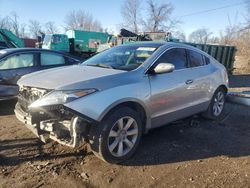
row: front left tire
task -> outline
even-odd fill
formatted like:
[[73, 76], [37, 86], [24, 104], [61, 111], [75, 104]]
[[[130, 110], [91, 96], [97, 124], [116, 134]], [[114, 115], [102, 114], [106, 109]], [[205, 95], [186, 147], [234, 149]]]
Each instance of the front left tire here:
[[90, 145], [92, 150], [98, 157], [107, 162], [112, 163], [119, 163], [128, 159], [135, 153], [141, 139], [142, 135], [142, 123], [140, 118], [137, 112], [130, 108], [126, 107], [121, 107], [114, 110], [110, 113], [104, 119], [100, 124], [96, 126], [92, 126], [90, 132]]

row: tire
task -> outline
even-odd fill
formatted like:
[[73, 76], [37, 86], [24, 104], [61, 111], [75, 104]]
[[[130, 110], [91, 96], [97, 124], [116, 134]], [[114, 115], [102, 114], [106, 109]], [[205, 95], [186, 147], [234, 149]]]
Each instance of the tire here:
[[221, 87], [219, 87], [215, 92], [210, 102], [210, 104], [208, 108], [203, 114], [204, 117], [208, 119], [214, 120], [219, 119], [222, 115], [224, 110], [226, 97], [226, 93], [224, 89]]
[[105, 161], [109, 163], [119, 163], [124, 161], [130, 158], [135, 152], [138, 147], [140, 141], [142, 136], [142, 123], [137, 112], [127, 107], [121, 107], [110, 112], [99, 125], [91, 127], [89, 137], [90, 135], [90, 141], [89, 139], [90, 146], [95, 155]]

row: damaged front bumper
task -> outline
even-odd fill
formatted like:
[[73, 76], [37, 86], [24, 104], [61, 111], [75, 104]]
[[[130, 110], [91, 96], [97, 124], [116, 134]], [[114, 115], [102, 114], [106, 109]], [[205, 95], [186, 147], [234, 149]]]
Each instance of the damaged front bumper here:
[[23, 111], [18, 103], [17, 103], [15, 108], [14, 111], [17, 119], [26, 125], [26, 127], [34, 133], [38, 138], [45, 143], [46, 143], [46, 141], [43, 135], [44, 134], [41, 134], [40, 130], [37, 126], [37, 124], [32, 124], [32, 117], [27, 113]]
[[19, 120], [29, 129], [42, 141], [46, 143], [49, 138], [61, 144], [71, 147], [77, 147], [83, 141], [87, 141], [89, 132], [90, 126], [94, 126], [97, 122], [91, 119], [80, 114], [74, 113], [74, 111], [62, 105], [58, 106], [49, 107], [41, 108], [31, 111], [26, 112], [19, 103], [17, 103], [14, 111], [17, 118]]

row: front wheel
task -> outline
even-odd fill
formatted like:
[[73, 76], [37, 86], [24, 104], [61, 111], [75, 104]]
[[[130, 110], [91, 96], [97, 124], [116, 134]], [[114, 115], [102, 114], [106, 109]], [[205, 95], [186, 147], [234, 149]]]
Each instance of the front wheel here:
[[218, 88], [215, 92], [213, 96], [209, 106], [206, 112], [203, 114], [206, 118], [215, 120], [216, 119], [220, 118], [224, 109], [225, 103], [226, 93], [224, 89], [222, 88]]
[[142, 134], [142, 124], [137, 112], [127, 107], [123, 107], [118, 109], [117, 109], [109, 114], [100, 125], [92, 127], [90, 131], [90, 144], [91, 148], [98, 157], [107, 162], [114, 163], [118, 163], [128, 159], [134, 154], [139, 144]]

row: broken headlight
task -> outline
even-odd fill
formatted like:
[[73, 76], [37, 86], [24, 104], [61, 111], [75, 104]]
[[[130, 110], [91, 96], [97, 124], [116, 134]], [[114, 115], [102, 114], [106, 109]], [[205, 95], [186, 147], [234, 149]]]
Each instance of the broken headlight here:
[[58, 91], [55, 90], [45, 95], [41, 98], [32, 103], [29, 107], [30, 108], [34, 108], [44, 106], [54, 105], [63, 104], [70, 102], [79, 98], [82, 97], [86, 96], [97, 91], [97, 89], [86, 89], [82, 90]]

